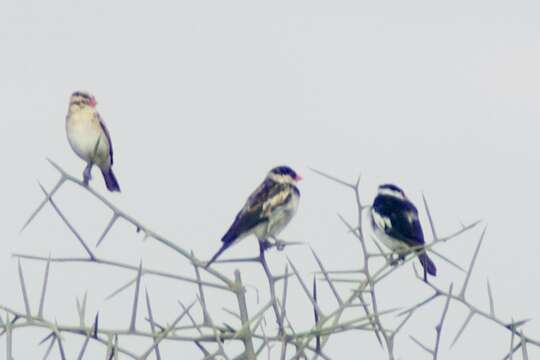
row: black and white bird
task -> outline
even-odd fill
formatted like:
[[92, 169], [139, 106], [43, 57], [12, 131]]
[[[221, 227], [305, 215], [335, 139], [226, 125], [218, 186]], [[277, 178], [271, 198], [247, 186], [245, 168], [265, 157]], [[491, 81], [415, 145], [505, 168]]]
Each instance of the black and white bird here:
[[83, 173], [84, 182], [87, 186], [91, 176], [91, 170], [93, 165], [98, 166], [102, 173], [108, 190], [112, 192], [116, 191], [120, 192], [120, 187], [112, 170], [113, 160], [113, 151], [111, 139], [109, 132], [96, 108], [97, 103], [93, 95], [86, 92], [80, 91], [76, 91], [71, 95], [68, 112], [66, 119], [66, 131], [68, 140], [72, 148], [77, 155], [87, 163], [87, 165]]
[[391, 184], [384, 184], [379, 186], [377, 195], [374, 200], [371, 210], [371, 216], [373, 229], [376, 237], [390, 249], [398, 254], [400, 260], [404, 259], [406, 255], [414, 251], [417, 253], [421, 264], [424, 270], [424, 279], [426, 279], [426, 272], [432, 276], [436, 276], [436, 268], [434, 264], [423, 249], [425, 243], [423, 233], [419, 219], [418, 212], [415, 206], [406, 196], [402, 189], [395, 185]]
[[244, 206], [237, 215], [231, 226], [222, 238], [222, 246], [206, 265], [206, 268], [211, 264], [228, 248], [242, 239], [252, 234], [256, 236], [262, 246], [266, 245], [269, 238], [273, 238], [279, 234], [294, 216], [297, 209], [300, 197], [300, 191], [295, 184], [302, 179], [294, 170], [287, 166], [279, 166], [270, 170], [263, 182], [249, 197]]

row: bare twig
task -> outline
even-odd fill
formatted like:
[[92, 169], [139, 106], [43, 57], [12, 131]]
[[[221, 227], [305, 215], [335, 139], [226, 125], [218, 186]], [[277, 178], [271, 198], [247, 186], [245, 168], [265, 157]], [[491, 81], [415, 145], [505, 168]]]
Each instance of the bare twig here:
[[[6, 334], [6, 359], [13, 360], [13, 332], [25, 328], [41, 329], [48, 334], [41, 343], [49, 342], [43, 359], [47, 359], [56, 344], [61, 359], [66, 359], [63, 342], [73, 335], [84, 339], [77, 360], [96, 356], [87, 353], [90, 340], [106, 348], [108, 360], [118, 359], [120, 355], [131, 359], [144, 360], [154, 353], [157, 360], [166, 357], [163, 342], [180, 342], [193, 344], [202, 354], [204, 359], [216, 358], [253, 360], [257, 358], [302, 359], [331, 359], [324, 349], [333, 335], [355, 331], [374, 335], [385, 351], [389, 360], [394, 360], [399, 337], [405, 327], [418, 311], [440, 297], [445, 299], [443, 311], [437, 324], [435, 341], [432, 349], [411, 335], [411, 340], [437, 360], [443, 339], [442, 330], [451, 301], [467, 308], [468, 314], [451, 344], [457, 342], [474, 316], [482, 317], [509, 331], [511, 336], [510, 352], [504, 359], [511, 359], [514, 353], [521, 350], [522, 358], [528, 359], [528, 346], [540, 347], [540, 341], [525, 335], [521, 328], [528, 320], [506, 322], [496, 317], [491, 283], [487, 282], [489, 310], [485, 311], [475, 306], [466, 299], [466, 293], [486, 230], [484, 229], [467, 270], [447, 257], [437, 246], [473, 229], [479, 222], [464, 226], [448, 236], [440, 236], [436, 230], [433, 217], [426, 198], [422, 196], [433, 240], [418, 250], [430, 253], [466, 274], [458, 294], [454, 294], [452, 284], [447, 291], [433, 283], [421, 282], [433, 291], [432, 295], [420, 299], [397, 314], [403, 317], [394, 329], [387, 328], [385, 315], [397, 310], [393, 309], [381, 310], [379, 306], [379, 285], [408, 263], [415, 259], [414, 254], [397, 264], [392, 261], [392, 253], [384, 250], [363, 228], [370, 220], [370, 207], [362, 204], [359, 187], [360, 177], [354, 182], [348, 182], [318, 170], [311, 169], [323, 177], [352, 191], [357, 212], [355, 221], [349, 223], [344, 216], [339, 216], [348, 231], [360, 244], [359, 269], [333, 271], [328, 269], [315, 251], [310, 249], [318, 267], [319, 278], [329, 289], [330, 299], [325, 299], [324, 286], [319, 288], [315, 276], [310, 290], [304, 281], [298, 263], [288, 258], [284, 274], [273, 274], [265, 252], [269, 248], [261, 247], [257, 257], [220, 260], [248, 266], [250, 262], [260, 264], [268, 284], [269, 296], [253, 315], [248, 312], [249, 298], [239, 270], [235, 270], [233, 278], [214, 268], [204, 268], [205, 263], [197, 258], [193, 252], [155, 232], [116, 206], [81, 180], [67, 173], [53, 161], [48, 161], [59, 173], [61, 177], [49, 193], [40, 185], [45, 197], [22, 227], [26, 228], [32, 222], [44, 206], [49, 203], [86, 252], [84, 257], [57, 257], [14, 254], [18, 259], [18, 269], [24, 308], [22, 312], [0, 305], [0, 309], [6, 312], [5, 318], [0, 317], [0, 336]], [[78, 325], [59, 324], [44, 317], [44, 307], [49, 280], [50, 268], [52, 263], [68, 265], [76, 263], [107, 266], [111, 270], [127, 270], [133, 272], [129, 280], [106, 298], [111, 298], [134, 285], [129, 328], [106, 328], [100, 323], [98, 313], [90, 327], [85, 322], [87, 295], [81, 301], [77, 298]], [[95, 255], [75, 228], [67, 219], [53, 199], [65, 183], [72, 183], [81, 191], [87, 192], [113, 213], [95, 245], [99, 246], [121, 219], [143, 233], [144, 237], [162, 245], [192, 267], [195, 272], [193, 278], [179, 272], [154, 270], [142, 267], [142, 258], [138, 266]], [[187, 307], [178, 301], [183, 311], [172, 321], [164, 319], [160, 308], [152, 309], [149, 294], [145, 288], [147, 328], [137, 327], [137, 315], [142, 277], [147, 285], [154, 277], [195, 285], [197, 300]], [[289, 276], [295, 276], [305, 296], [305, 304], [313, 309], [314, 324], [306, 329], [297, 329], [286, 314], [290, 296]], [[37, 315], [33, 315], [20, 259], [46, 263]], [[238, 312], [229, 310], [225, 304], [218, 307], [241, 323], [218, 325], [212, 312], [215, 295], [210, 296], [210, 289], [216, 289], [225, 294], [233, 294], [238, 307]], [[133, 337], [152, 342], [141, 355], [127, 349], [122, 337]], [[227, 353], [224, 342], [237, 342], [243, 344], [243, 352], [232, 356]], [[280, 250], [305, 242], [274, 239], [271, 246]], [[272, 307], [277, 326], [271, 326], [266, 319]], [[346, 285], [352, 286], [347, 293], [340, 288]], [[280, 280], [282, 282], [281, 294], [277, 295]], [[189, 318], [189, 323], [181, 323], [182, 318]], [[413, 265], [417, 279], [421, 277]], [[191, 311], [197, 302], [201, 306]], [[156, 314], [163, 322], [158, 324]], [[277, 345], [277, 355], [273, 352]]]

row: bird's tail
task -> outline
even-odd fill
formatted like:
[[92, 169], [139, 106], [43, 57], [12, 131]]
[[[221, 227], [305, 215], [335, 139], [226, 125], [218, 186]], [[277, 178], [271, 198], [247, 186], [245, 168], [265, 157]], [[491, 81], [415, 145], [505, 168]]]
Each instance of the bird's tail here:
[[205, 268], [208, 268], [227, 248], [233, 243], [231, 242], [223, 242], [222, 246], [221, 247], [216, 253], [205, 266]]
[[239, 235], [236, 230], [234, 224], [233, 224], [227, 232], [223, 236], [221, 240], [224, 244], [229, 244], [229, 245], [236, 240], [239, 236]]
[[112, 168], [107, 168], [109, 169], [101, 169], [107, 189], [112, 192], [120, 192], [120, 187], [116, 178], [112, 170]]
[[433, 276], [436, 276], [437, 272], [436, 266], [435, 265], [425, 252], [423, 252], [418, 255], [418, 257], [422, 266], [427, 273]]

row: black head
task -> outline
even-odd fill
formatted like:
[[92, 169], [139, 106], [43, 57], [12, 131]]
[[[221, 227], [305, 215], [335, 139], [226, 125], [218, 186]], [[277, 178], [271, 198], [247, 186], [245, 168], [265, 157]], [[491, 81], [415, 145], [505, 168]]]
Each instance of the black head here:
[[299, 181], [303, 178], [302, 177], [296, 173], [293, 169], [287, 166], [279, 166], [272, 169], [269, 174], [268, 177], [277, 182], [295, 182]]

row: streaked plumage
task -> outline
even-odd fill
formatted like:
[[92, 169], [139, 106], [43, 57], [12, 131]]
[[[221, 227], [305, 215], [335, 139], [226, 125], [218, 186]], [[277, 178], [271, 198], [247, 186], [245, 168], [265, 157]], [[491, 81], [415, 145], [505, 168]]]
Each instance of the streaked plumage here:
[[104, 123], [96, 109], [97, 102], [93, 96], [84, 92], [78, 91], [73, 93], [70, 99], [68, 114], [66, 118], [66, 127], [67, 137], [71, 147], [77, 155], [87, 163], [87, 165], [83, 173], [84, 181], [87, 185], [91, 177], [91, 169], [94, 164], [99, 167], [103, 175], [108, 191], [120, 191], [120, 187], [112, 170], [113, 160], [113, 150], [110, 135]]
[[[385, 245], [398, 254], [400, 259], [404, 258], [407, 254], [413, 251], [411, 248], [424, 246], [425, 242], [417, 210], [413, 203], [408, 200], [403, 191], [397, 186], [390, 184], [379, 185], [378, 193], [373, 203], [371, 210], [372, 223], [375, 235]], [[420, 248], [415, 250], [418, 254], [420, 262], [426, 272], [433, 276], [436, 276], [436, 268], [434, 264], [425, 252]]]
[[286, 166], [281, 166], [272, 169], [262, 183], [250, 196], [243, 207], [237, 215], [229, 229], [222, 238], [223, 244], [219, 250], [206, 265], [207, 267], [219, 257], [228, 247], [249, 235], [254, 234], [261, 243], [269, 238], [276, 236], [290, 221], [293, 217], [297, 209], [300, 197], [300, 193], [295, 183], [302, 179], [292, 169]]

